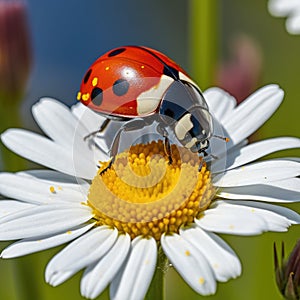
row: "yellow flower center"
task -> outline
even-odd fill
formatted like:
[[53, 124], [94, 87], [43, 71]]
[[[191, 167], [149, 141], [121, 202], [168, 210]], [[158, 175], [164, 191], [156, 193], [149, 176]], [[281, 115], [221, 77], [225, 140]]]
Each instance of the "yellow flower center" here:
[[153, 236], [157, 241], [165, 233], [178, 232], [180, 226], [190, 223], [203, 211], [208, 207], [214, 195], [214, 189], [211, 183], [210, 171], [206, 167], [204, 161], [200, 172], [199, 167], [200, 161], [198, 155], [185, 148], [172, 145], [172, 164], [169, 163], [164, 150], [164, 145], [162, 141], [135, 145], [128, 150], [117, 155], [112, 166], [101, 174], [104, 169], [108, 166], [108, 162], [103, 163], [91, 185], [88, 197], [88, 205], [93, 208], [95, 217], [99, 225], [108, 225], [116, 228], [121, 232], [126, 232], [133, 238], [140, 235], [145, 236]]

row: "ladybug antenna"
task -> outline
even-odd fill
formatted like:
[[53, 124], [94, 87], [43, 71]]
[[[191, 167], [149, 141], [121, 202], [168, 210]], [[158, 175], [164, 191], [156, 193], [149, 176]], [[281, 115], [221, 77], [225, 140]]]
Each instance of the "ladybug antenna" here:
[[224, 140], [225, 142], [229, 142], [231, 140], [227, 137], [216, 135], [212, 135], [212, 137], [213, 137]]

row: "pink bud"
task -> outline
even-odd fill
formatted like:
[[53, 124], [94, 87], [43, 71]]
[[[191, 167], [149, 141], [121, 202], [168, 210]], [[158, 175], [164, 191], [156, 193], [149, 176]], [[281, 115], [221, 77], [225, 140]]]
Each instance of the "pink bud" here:
[[0, 95], [7, 97], [9, 96], [15, 99], [20, 97], [24, 92], [31, 66], [31, 47], [25, 2], [21, 0], [0, 0]]

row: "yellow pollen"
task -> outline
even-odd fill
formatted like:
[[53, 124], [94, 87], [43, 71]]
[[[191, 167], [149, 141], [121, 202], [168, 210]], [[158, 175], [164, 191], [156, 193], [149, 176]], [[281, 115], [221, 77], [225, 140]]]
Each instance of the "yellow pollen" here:
[[143, 65], [140, 67], [143, 69], [146, 67]]
[[[162, 141], [145, 144], [138, 144], [133, 146], [128, 150], [117, 155], [113, 164], [101, 174], [104, 169], [108, 166], [109, 162], [102, 162], [101, 167], [92, 182], [89, 192], [87, 204], [93, 208], [93, 212], [98, 225], [106, 225], [117, 228], [121, 232], [128, 233], [132, 239], [140, 235], [146, 237], [153, 236], [158, 242], [163, 233], [178, 233], [181, 226], [191, 223], [209, 206], [214, 195], [214, 189], [211, 182], [210, 172], [204, 162], [202, 169], [198, 170], [200, 161], [198, 155], [183, 147], [172, 145], [172, 164], [169, 163], [164, 150], [164, 145]], [[185, 255], [189, 256], [190, 252], [186, 250]]]
[[186, 256], [190, 256], [191, 255], [190, 251], [186, 250], [185, 253]]
[[55, 186], [50, 186], [50, 192], [52, 193], [56, 193], [56, 191], [54, 187]]
[[201, 285], [204, 284], [205, 280], [203, 277], [200, 277], [199, 280], [199, 282]]
[[108, 66], [104, 69], [107, 71], [110, 69]]
[[88, 101], [90, 96], [90, 94], [88, 93], [82, 95], [82, 100], [84, 101]]
[[81, 94], [80, 90], [77, 94], [77, 100], [80, 101], [81, 99]]
[[96, 77], [94, 77], [92, 81], [92, 86], [95, 87], [98, 83], [98, 78]]
[[66, 232], [68, 235], [72, 234], [72, 230], [71, 232], [70, 230]]

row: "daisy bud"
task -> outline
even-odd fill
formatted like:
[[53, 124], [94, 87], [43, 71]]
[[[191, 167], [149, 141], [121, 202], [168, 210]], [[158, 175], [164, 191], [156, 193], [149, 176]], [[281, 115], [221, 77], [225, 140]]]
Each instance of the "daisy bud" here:
[[9, 98], [8, 104], [9, 103], [14, 100], [18, 100], [23, 93], [28, 77], [31, 65], [31, 51], [28, 26], [26, 12], [26, 6], [24, 1], [20, 0], [0, 0], [0, 98], [4, 99], [0, 102], [6, 103], [8, 96]]
[[299, 240], [293, 250], [288, 259], [284, 261], [284, 245], [282, 242], [281, 256], [280, 263], [279, 261], [275, 244], [274, 245], [274, 261], [276, 278], [276, 282], [279, 289], [284, 298], [288, 300], [299, 300], [300, 282], [300, 240]]

